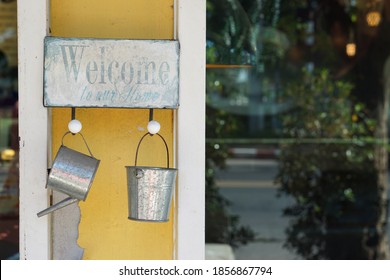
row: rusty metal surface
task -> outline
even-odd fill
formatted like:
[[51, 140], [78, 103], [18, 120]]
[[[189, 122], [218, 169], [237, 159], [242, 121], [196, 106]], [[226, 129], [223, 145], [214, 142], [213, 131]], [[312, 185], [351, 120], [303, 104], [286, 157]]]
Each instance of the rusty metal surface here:
[[172, 40], [128, 40], [73, 38], [45, 37], [44, 46], [44, 105], [50, 107], [100, 107], [123, 108], [178, 108], [179, 104], [179, 42]]

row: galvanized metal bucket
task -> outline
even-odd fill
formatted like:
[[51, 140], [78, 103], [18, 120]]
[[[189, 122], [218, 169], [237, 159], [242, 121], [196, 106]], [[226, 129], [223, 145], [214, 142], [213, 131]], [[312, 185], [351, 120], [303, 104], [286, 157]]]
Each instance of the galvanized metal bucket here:
[[40, 217], [54, 211], [81, 200], [84, 202], [88, 194], [98, 168], [100, 161], [93, 156], [82, 134], [79, 133], [88, 149], [90, 156], [79, 152], [64, 146], [64, 137], [71, 132], [64, 133], [62, 140], [62, 144], [55, 158], [47, 180], [47, 187], [49, 188], [63, 193], [69, 195], [69, 197], [36, 214]]
[[141, 139], [137, 147], [135, 159], [135, 166], [126, 166], [128, 187], [128, 205], [129, 213], [128, 218], [132, 220], [154, 222], [164, 222], [168, 221], [169, 211], [177, 174], [177, 169], [173, 168], [169, 168], [169, 153], [167, 144], [164, 139], [160, 134], [156, 134], [163, 140], [166, 149], [167, 159], [167, 168], [141, 166], [137, 166], [138, 151], [141, 143], [147, 135], [154, 136], [148, 133], [147, 132]]

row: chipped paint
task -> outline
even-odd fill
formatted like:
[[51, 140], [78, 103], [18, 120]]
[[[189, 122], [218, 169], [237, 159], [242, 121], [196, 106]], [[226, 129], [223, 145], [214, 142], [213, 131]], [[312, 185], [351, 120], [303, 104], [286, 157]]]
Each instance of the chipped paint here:
[[[78, 227], [81, 219], [80, 208], [78, 203], [68, 206], [52, 213], [53, 217], [52, 230], [57, 234], [53, 234], [52, 253], [52, 259], [57, 260], [77, 260], [82, 259], [84, 253], [84, 249], [79, 246], [77, 242], [79, 235]], [[68, 196], [60, 193], [54, 193], [54, 204], [62, 200]]]
[[128, 40], [72, 38], [45, 37], [44, 84], [44, 106], [83, 107], [139, 108], [177, 108], [179, 101], [179, 42], [172, 40]]

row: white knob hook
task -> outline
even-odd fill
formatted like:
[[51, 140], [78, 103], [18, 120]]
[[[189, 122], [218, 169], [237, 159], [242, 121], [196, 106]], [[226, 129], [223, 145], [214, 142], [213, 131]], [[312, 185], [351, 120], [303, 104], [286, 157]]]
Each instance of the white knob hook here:
[[80, 132], [82, 128], [82, 125], [80, 121], [76, 119], [71, 120], [68, 124], [68, 128], [71, 133], [75, 134]]
[[153, 109], [150, 109], [149, 116], [149, 122], [147, 126], [148, 132], [152, 135], [157, 134], [160, 130], [161, 126], [160, 123], [154, 120], [153, 119]]
[[68, 124], [68, 128], [71, 133], [74, 134], [79, 133], [81, 130], [82, 129], [82, 125], [80, 121], [75, 118], [76, 112], [76, 108], [72, 107], [71, 115], [71, 120]]
[[161, 127], [160, 123], [154, 120], [151, 121], [150, 120], [147, 126], [148, 132], [153, 135], [158, 133], [159, 132]]

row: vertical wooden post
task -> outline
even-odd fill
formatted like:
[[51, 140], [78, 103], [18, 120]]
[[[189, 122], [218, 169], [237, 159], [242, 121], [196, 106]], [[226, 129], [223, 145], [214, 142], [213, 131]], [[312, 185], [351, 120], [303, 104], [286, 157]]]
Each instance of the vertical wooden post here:
[[178, 202], [177, 211], [177, 250], [176, 255], [177, 259], [205, 259], [205, 242], [204, 238], [205, 220], [205, 98], [205, 79], [206, 17], [206, 0], [177, 0], [177, 32], [181, 47], [180, 68], [180, 107], [178, 111], [178, 124], [177, 128], [178, 138], [177, 142], [178, 156], [178, 168], [179, 172], [178, 181], [179, 188], [177, 198]]
[[23, 0], [18, 0], [18, 25], [19, 85], [19, 123], [20, 167], [20, 259], [50, 259], [50, 251], [49, 217], [38, 218], [36, 213], [48, 206], [48, 193], [45, 188], [47, 175], [48, 123], [48, 116], [47, 109], [42, 106], [43, 78], [43, 40], [47, 33], [47, 18], [48, 4], [46, 0], [37, 1]]

